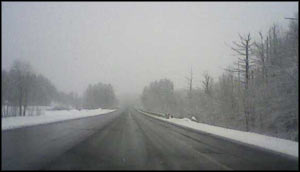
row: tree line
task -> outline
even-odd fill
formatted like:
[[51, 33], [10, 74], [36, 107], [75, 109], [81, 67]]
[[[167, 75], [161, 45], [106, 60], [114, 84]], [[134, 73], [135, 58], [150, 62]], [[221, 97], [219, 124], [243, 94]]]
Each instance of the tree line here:
[[1, 100], [2, 104], [2, 116], [25, 116], [32, 113], [27, 110], [33, 111], [31, 107], [49, 106], [52, 104], [57, 104], [62, 107], [56, 109], [64, 108], [65, 109], [69, 107], [79, 109], [112, 108], [117, 105], [117, 100], [113, 88], [110, 84], [103, 84], [100, 82], [95, 85], [89, 85], [83, 96], [78, 96], [78, 94], [73, 92], [67, 93], [60, 91], [53, 85], [49, 79], [40, 74], [35, 73], [31, 65], [26, 61], [18, 60], [14, 61], [14, 62], [9, 70], [2, 70], [2, 81], [1, 79], [2, 88], [1, 92], [2, 92]]
[[254, 41], [250, 33], [243, 35], [239, 35], [239, 41], [232, 42], [232, 50], [236, 56], [236, 61], [230, 66], [226, 67], [223, 74], [215, 81], [207, 72], [203, 74], [201, 84], [199, 88], [193, 88], [193, 75], [192, 70], [188, 82], [188, 88], [185, 90], [174, 90], [172, 81], [166, 79], [153, 82], [145, 88], [141, 97], [141, 102], [146, 110], [164, 113], [173, 113], [174, 116], [181, 117], [188, 117], [195, 116], [199, 122], [234, 129], [254, 132], [298, 141], [298, 71], [299, 67], [298, 40], [298, 19], [296, 20], [291, 20], [286, 30], [280, 30], [276, 24], [270, 27], [267, 33], [257, 33], [259, 39]]
[[116, 106], [118, 102], [114, 93], [113, 87], [109, 84], [98, 83], [98, 84], [93, 85], [89, 85], [87, 89], [84, 94], [83, 99], [83, 107], [89, 109], [94, 109], [99, 107], [104, 108], [112, 108]]

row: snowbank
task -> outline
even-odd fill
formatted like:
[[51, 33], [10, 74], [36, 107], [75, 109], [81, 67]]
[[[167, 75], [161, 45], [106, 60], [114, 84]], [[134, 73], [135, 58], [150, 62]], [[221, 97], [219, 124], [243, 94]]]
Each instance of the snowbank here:
[[140, 111], [141, 112], [147, 115], [161, 120], [166, 121], [183, 126], [191, 128], [208, 133], [209, 133], [227, 138], [241, 142], [253, 145], [267, 149], [285, 154], [287, 154], [298, 158], [298, 142], [293, 141], [284, 139], [277, 138], [250, 132], [247, 132], [230, 129], [214, 126], [209, 125], [195, 122], [187, 118], [180, 119], [176, 118], [167, 119], [165, 118], [159, 117]]
[[85, 110], [85, 109], [78, 111], [80, 110], [56, 110], [58, 111], [45, 110], [43, 115], [35, 116], [15, 117], [9, 117], [3, 118], [1, 119], [2, 123], [2, 130], [4, 130], [23, 127], [27, 126], [31, 126], [41, 124], [43, 124], [55, 122], [66, 120], [81, 118], [99, 115], [104, 114], [115, 111], [113, 108], [113, 110], [109, 109], [104, 109], [98, 108], [100, 109], [89, 110]]

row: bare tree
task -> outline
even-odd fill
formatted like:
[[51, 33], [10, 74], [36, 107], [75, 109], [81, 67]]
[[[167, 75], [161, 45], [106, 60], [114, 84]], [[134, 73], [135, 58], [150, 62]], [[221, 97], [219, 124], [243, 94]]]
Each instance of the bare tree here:
[[240, 80], [240, 77], [239, 79], [241, 83], [245, 84], [244, 95], [244, 106], [245, 120], [246, 130], [249, 131], [249, 114], [250, 116], [249, 109], [248, 94], [249, 82], [251, 73], [250, 72], [250, 67], [254, 64], [251, 64], [249, 56], [250, 56], [250, 51], [253, 44], [251, 41], [251, 38], [250, 33], [245, 37], [239, 35], [240, 39], [240, 43], [239, 41], [238, 43], [234, 41], [233, 44], [236, 46], [231, 48], [238, 56], [238, 63], [237, 61], [238, 68], [228, 69], [226, 69], [227, 71], [232, 72], [237, 72], [238, 74], [243, 73], [244, 75], [244, 80]]
[[187, 95], [187, 100], [188, 98], [187, 103], [188, 103], [187, 106], [188, 107], [187, 111], [189, 115], [193, 114], [193, 109], [192, 111], [193, 107], [193, 71], [191, 66], [190, 74], [189, 75], [191, 76], [187, 77], [186, 76], [187, 84], [188, 88], [186, 89], [188, 90]]
[[213, 78], [210, 76], [209, 75], [206, 71], [203, 75], [204, 79], [202, 82], [203, 89], [206, 94], [210, 96], [211, 95], [211, 91], [213, 82]]
[[186, 77], [188, 84], [188, 97], [190, 101], [192, 98], [193, 83], [193, 71], [191, 66], [190, 76], [188, 77]]
[[28, 102], [28, 96], [30, 88], [30, 76], [32, 75], [33, 71], [29, 63], [28, 63], [24, 61], [15, 61], [13, 65], [11, 70], [12, 74], [13, 85], [15, 88], [16, 94], [15, 98], [19, 108], [19, 116], [25, 116], [26, 114], [26, 110]]
[[261, 68], [261, 74], [263, 81], [265, 81], [267, 76], [266, 75], [266, 50], [263, 36], [261, 32], [259, 32], [260, 38], [260, 42], [258, 43], [259, 42], [254, 42], [256, 53], [255, 51], [256, 57], [255, 55], [256, 59], [254, 61], [257, 65], [258, 66]]

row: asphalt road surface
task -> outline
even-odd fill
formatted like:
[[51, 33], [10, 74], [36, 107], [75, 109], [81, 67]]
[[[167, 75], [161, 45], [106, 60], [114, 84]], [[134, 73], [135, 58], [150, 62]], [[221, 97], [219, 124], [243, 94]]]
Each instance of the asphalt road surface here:
[[100, 129], [111, 123], [115, 118], [119, 116], [121, 111], [116, 111], [108, 114], [78, 119], [70, 120], [59, 122], [41, 125], [34, 126], [2, 131], [1, 147], [2, 151], [1, 166], [3, 170], [39, 170], [48, 163], [74, 146], [87, 138]]
[[[92, 133], [86, 134], [84, 138], [80, 137], [79, 141], [69, 143], [58, 151], [54, 151], [56, 147], [51, 148], [55, 155], [44, 157], [46, 160], [41, 163], [37, 162], [33, 165], [27, 165], [26, 169], [59, 170], [298, 170], [298, 159], [259, 149], [244, 144], [240, 144], [207, 134], [176, 126], [145, 115], [133, 109], [124, 109], [112, 114], [108, 121], [98, 118], [93, 118], [99, 120], [92, 120], [94, 125]], [[57, 144], [68, 142], [68, 137], [63, 138], [58, 138]], [[33, 157], [36, 155], [23, 152], [23, 158], [28, 157]], [[11, 162], [6, 164], [4, 167], [12, 167], [7, 164], [14, 164], [12, 157]], [[2, 167], [5, 160], [2, 152]], [[101, 125], [97, 126], [97, 124], [104, 120]], [[45, 144], [52, 145], [54, 142]], [[111, 115], [102, 115], [106, 117]], [[91, 120], [83, 123], [91, 122]], [[77, 128], [75, 124], [74, 128]]]

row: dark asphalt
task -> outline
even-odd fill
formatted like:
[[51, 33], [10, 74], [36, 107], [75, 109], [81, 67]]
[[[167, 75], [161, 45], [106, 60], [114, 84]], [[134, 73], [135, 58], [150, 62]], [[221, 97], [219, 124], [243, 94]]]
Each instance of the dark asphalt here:
[[42, 125], [34, 126], [2, 131], [2, 142], [1, 147], [2, 153], [1, 164], [2, 170], [36, 170], [40, 169], [52, 160], [82, 141], [91, 135], [107, 125], [117, 117], [120, 115], [120, 111], [116, 111], [110, 113], [92, 117], [70, 120]]
[[43, 167], [44, 170], [56, 170], [60, 169], [65, 170], [298, 170], [298, 159], [293, 158], [262, 150], [229, 141], [203, 133], [190, 130], [163, 122], [144, 115], [132, 109], [124, 111], [108, 125], [100, 129], [94, 134], [70, 149]]

